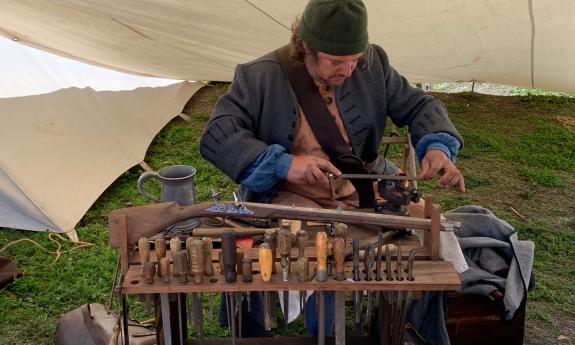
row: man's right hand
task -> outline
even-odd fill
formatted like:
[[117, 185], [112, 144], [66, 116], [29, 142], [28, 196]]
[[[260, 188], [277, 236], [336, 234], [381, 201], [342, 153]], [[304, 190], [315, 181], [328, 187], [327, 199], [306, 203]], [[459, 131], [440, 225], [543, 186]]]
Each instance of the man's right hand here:
[[299, 184], [307, 184], [311, 185], [316, 184], [325, 185], [329, 185], [329, 181], [326, 175], [328, 172], [333, 174], [338, 177], [341, 173], [331, 162], [325, 159], [309, 155], [304, 155], [302, 156], [294, 156], [292, 162], [288, 171], [287, 180], [292, 183]]

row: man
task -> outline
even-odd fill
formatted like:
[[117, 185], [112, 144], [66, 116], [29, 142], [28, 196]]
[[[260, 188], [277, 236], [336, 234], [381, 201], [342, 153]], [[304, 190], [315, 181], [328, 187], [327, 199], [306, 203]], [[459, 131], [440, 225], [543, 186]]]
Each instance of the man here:
[[[227, 93], [219, 99], [200, 143], [201, 155], [240, 184], [248, 200], [314, 207], [339, 208], [352, 208], [360, 206], [360, 197], [350, 181], [342, 179], [328, 179], [327, 174], [341, 175], [343, 164], [334, 165], [341, 153], [349, 152], [360, 158], [363, 171], [371, 173], [383, 173], [387, 167], [385, 161], [378, 159], [377, 151], [383, 136], [387, 117], [400, 127], [407, 125], [421, 165], [421, 177], [429, 179], [439, 174], [438, 187], [457, 187], [462, 191], [466, 190], [463, 177], [453, 162], [463, 141], [450, 121], [442, 104], [420, 90], [410, 86], [407, 80], [390, 66], [387, 55], [381, 47], [368, 44], [367, 13], [362, 0], [310, 0], [302, 16], [292, 27], [292, 37], [289, 47], [289, 58], [307, 72], [306, 78], [311, 78], [332, 119], [332, 130], [324, 140], [326, 129], [317, 127], [314, 115], [304, 111], [300, 96], [290, 83], [290, 78], [295, 79], [280, 61], [287, 48], [270, 53], [256, 60], [237, 66], [234, 79]], [[332, 154], [328, 148], [331, 140], [344, 142]]]

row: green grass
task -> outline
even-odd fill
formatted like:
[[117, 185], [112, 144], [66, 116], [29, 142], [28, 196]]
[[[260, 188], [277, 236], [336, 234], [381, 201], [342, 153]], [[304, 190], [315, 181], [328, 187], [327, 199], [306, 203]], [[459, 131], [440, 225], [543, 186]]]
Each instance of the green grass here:
[[[545, 95], [537, 96], [498, 97], [465, 93], [436, 95], [451, 111], [451, 117], [466, 141], [458, 159], [458, 165], [466, 179], [467, 193], [437, 189], [433, 180], [419, 183], [423, 192], [434, 195], [445, 211], [467, 204], [478, 204], [490, 209], [517, 228], [520, 238], [533, 240], [537, 246], [534, 267], [538, 287], [529, 295], [527, 332], [529, 344], [551, 344], [558, 334], [568, 333], [575, 319], [575, 130], [557, 121], [557, 116], [575, 116], [575, 99]], [[129, 202], [137, 205], [148, 203], [137, 193], [136, 182], [143, 169], [134, 167], [118, 178], [102, 195], [77, 226], [80, 238], [94, 245], [65, 253], [53, 264], [56, 255], [44, 252], [28, 242], [17, 243], [0, 254], [12, 258], [22, 269], [24, 276], [8, 285], [0, 294], [0, 344], [52, 344], [56, 320], [59, 315], [88, 302], [107, 303], [117, 256], [116, 251], [107, 245], [107, 213]], [[146, 160], [154, 169], [173, 164], [189, 164], [197, 168], [196, 189], [198, 201], [209, 201], [212, 189], [224, 190], [224, 199], [230, 199], [235, 184], [198, 156], [198, 141], [213, 104], [219, 94], [225, 90], [227, 84], [214, 84], [196, 95], [185, 111], [194, 118], [191, 124], [176, 118], [158, 134], [147, 152]], [[22, 238], [30, 238], [51, 251], [57, 250], [57, 244], [49, 240], [47, 234], [4, 229], [0, 233], [0, 246]], [[148, 319], [144, 304], [131, 297], [130, 302], [131, 316], [138, 319]], [[205, 333], [210, 336], [229, 336], [229, 331], [208, 320]], [[290, 325], [287, 333], [278, 328], [275, 334], [303, 334], [301, 323]], [[400, 158], [401, 148], [393, 144], [388, 151], [389, 157]], [[159, 193], [159, 186], [152, 181], [147, 186], [151, 193]], [[62, 250], [69, 251], [75, 245], [64, 241]], [[204, 307], [207, 312], [207, 296], [204, 294]], [[547, 334], [546, 330], [560, 333]]]

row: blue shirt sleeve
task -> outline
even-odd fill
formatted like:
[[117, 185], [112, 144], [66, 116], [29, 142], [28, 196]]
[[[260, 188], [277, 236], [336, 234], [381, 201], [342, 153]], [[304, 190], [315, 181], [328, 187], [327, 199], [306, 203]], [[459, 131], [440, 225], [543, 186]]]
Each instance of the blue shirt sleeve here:
[[435, 133], [427, 134], [421, 138], [417, 145], [415, 149], [419, 160], [421, 162], [426, 153], [431, 149], [438, 149], [444, 152], [451, 161], [455, 162], [456, 157], [461, 146], [461, 142], [453, 136], [449, 134], [444, 132], [439, 133]]
[[248, 189], [257, 192], [264, 192], [283, 180], [287, 179], [287, 174], [293, 158], [291, 154], [286, 153], [286, 149], [280, 145], [274, 144], [267, 147], [267, 149], [259, 155], [253, 163], [245, 169], [239, 179], [241, 184]]

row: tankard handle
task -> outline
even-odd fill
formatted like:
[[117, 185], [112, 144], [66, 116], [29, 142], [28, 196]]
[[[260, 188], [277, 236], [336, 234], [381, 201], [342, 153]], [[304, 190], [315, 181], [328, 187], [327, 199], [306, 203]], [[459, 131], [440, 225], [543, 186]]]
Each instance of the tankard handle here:
[[144, 182], [149, 179], [153, 177], [159, 180], [158, 173], [159, 172], [153, 171], [145, 171], [139, 178], [137, 184], [137, 188], [139, 193], [146, 199], [153, 202], [159, 203], [162, 201], [161, 200], [147, 193], [144, 189]]

